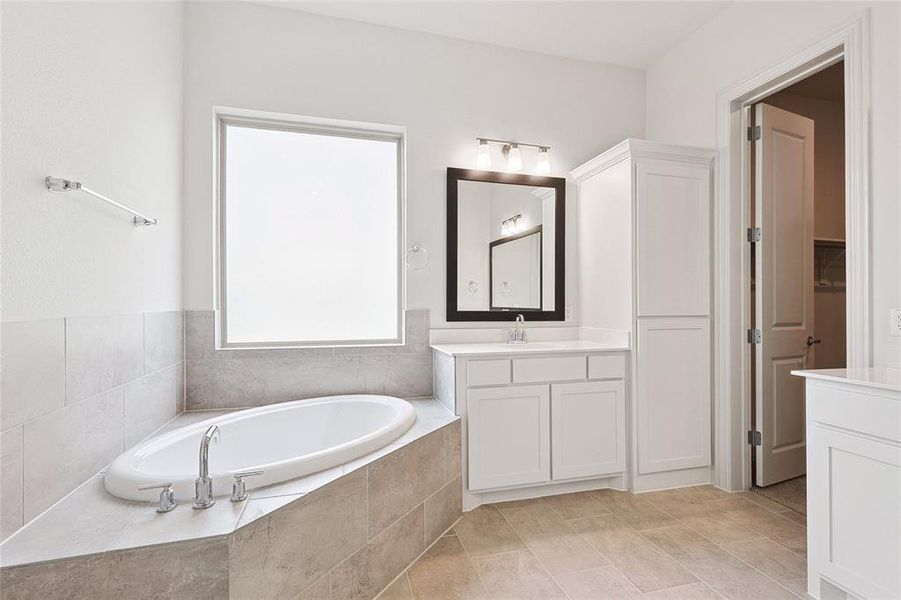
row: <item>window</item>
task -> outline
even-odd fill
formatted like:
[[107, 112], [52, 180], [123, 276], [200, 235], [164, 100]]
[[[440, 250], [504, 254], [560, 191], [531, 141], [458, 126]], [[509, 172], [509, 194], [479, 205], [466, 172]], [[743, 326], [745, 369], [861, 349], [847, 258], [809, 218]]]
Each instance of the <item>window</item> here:
[[218, 180], [218, 257], [219, 347], [246, 347], [369, 345], [402, 343], [403, 320], [402, 309], [403, 130], [393, 127], [234, 112], [217, 114]]

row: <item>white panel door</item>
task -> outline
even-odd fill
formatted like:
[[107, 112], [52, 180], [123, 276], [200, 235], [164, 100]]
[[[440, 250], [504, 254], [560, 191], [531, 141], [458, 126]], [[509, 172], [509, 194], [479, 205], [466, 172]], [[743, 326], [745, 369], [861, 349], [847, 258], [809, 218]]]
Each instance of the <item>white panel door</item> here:
[[524, 385], [499, 388], [473, 389], [468, 391], [468, 467], [469, 489], [473, 491], [546, 482], [550, 479], [549, 444], [549, 427], [550, 417], [549, 385]]
[[710, 279], [711, 263], [710, 240], [711, 218], [711, 181], [708, 167], [681, 164], [662, 160], [641, 159], [636, 167], [637, 316], [707, 316], [710, 312]]
[[761, 135], [755, 144], [755, 223], [761, 230], [761, 239], [755, 246], [755, 283], [756, 325], [761, 331], [762, 342], [756, 345], [755, 402], [755, 426], [761, 435], [761, 445], [755, 447], [755, 485], [765, 486], [805, 474], [805, 397], [803, 380], [790, 374], [791, 370], [807, 368], [809, 350], [807, 338], [814, 335], [813, 236], [814, 166], [814, 122], [810, 119], [762, 103], [755, 106], [756, 123], [761, 127]]
[[711, 464], [710, 336], [708, 318], [638, 319], [637, 362], [637, 404], [636, 408], [638, 472], [643, 474], [706, 466]]
[[582, 383], [552, 384], [551, 389], [551, 437], [552, 479], [557, 480], [617, 474], [625, 471], [625, 399], [624, 384], [622, 380]]

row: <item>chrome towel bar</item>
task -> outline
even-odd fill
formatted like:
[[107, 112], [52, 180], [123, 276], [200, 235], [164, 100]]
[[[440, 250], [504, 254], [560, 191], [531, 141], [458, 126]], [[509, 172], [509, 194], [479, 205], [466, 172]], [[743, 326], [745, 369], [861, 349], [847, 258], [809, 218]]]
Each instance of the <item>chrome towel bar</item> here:
[[107, 197], [85, 186], [80, 182], [48, 176], [45, 179], [45, 185], [49, 191], [58, 193], [75, 190], [79, 190], [119, 208], [134, 215], [133, 221], [135, 226], [143, 226], [156, 225], [159, 220], [147, 216]]

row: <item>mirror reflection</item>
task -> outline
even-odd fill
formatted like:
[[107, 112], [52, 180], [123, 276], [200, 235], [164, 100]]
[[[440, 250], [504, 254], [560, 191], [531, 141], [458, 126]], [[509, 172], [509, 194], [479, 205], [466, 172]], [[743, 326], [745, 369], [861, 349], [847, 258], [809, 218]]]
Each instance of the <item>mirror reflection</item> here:
[[462, 311], [551, 311], [555, 309], [555, 188], [490, 182], [459, 180], [457, 192], [457, 310]]

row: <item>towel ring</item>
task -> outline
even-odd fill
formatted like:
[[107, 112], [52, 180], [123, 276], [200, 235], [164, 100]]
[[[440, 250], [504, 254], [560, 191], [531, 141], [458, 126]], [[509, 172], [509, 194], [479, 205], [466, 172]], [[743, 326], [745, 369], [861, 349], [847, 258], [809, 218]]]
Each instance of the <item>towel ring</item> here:
[[[408, 268], [415, 270], [420, 270], [426, 267], [429, 263], [429, 255], [427, 250], [423, 247], [417, 244], [413, 244], [410, 248], [408, 248], [405, 254], [405, 263]], [[411, 255], [416, 255], [420, 256], [420, 259], [411, 261]]]

